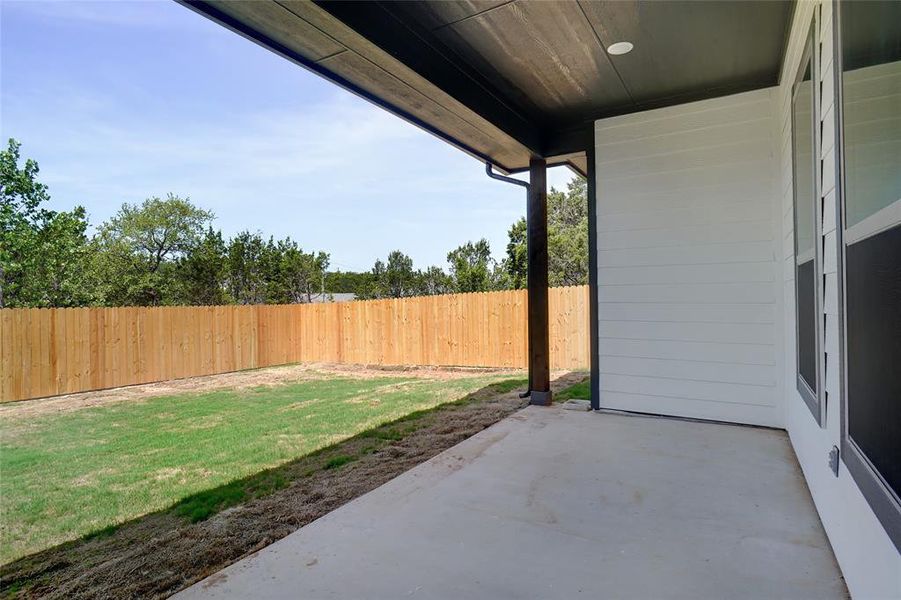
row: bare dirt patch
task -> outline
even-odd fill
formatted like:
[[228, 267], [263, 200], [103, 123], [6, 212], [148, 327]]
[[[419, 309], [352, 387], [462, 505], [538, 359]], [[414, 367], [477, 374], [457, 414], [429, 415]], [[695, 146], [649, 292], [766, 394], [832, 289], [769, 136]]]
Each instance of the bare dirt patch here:
[[[268, 472], [285, 483], [280, 489], [217, 513], [203, 521], [193, 523], [173, 509], [149, 515], [123, 525], [108, 534], [68, 543], [0, 567], [0, 594], [24, 598], [159, 598], [168, 596], [283, 537], [353, 499], [369, 491], [517, 411], [528, 401], [520, 399], [516, 392], [501, 393], [490, 386], [471, 394], [466, 400], [441, 406], [420, 416], [390, 423]], [[575, 383], [586, 376], [574, 372], [558, 378], [554, 383], [555, 391]]]
[[246, 389], [287, 384], [307, 380], [342, 376], [365, 379], [384, 377], [425, 378], [432, 380], [449, 380], [495, 373], [518, 373], [522, 370], [488, 368], [420, 367], [414, 366], [400, 367], [320, 363], [304, 363], [175, 380], [94, 391], [0, 404], [0, 419], [31, 419], [41, 416], [128, 401], [142, 401], [150, 398], [188, 393], [198, 393], [227, 389]]

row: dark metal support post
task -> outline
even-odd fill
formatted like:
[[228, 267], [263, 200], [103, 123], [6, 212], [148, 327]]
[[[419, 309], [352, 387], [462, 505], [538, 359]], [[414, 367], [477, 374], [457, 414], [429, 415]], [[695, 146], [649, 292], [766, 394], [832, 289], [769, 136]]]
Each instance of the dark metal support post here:
[[593, 141], [586, 152], [587, 162], [587, 188], [588, 224], [589, 282], [589, 325], [590, 347], [590, 400], [592, 409], [598, 410], [600, 406], [599, 341], [598, 260], [598, 240], [597, 225], [598, 219], [597, 196], [597, 177], [594, 145]]
[[528, 189], [527, 218], [528, 292], [528, 338], [530, 403], [541, 405], [551, 404], [549, 356], [548, 289], [548, 253], [546, 163], [544, 159], [532, 158], [530, 162], [530, 185]]

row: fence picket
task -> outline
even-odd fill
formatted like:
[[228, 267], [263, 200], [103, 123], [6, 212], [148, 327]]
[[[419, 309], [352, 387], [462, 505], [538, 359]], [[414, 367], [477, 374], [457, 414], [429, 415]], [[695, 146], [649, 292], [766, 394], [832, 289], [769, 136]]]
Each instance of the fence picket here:
[[[366, 301], [338, 304], [259, 306], [80, 308], [54, 309], [1, 309], [0, 317], [0, 402], [33, 398], [297, 362], [334, 362], [407, 365], [526, 367], [527, 298], [524, 290], [494, 292]], [[553, 369], [585, 368], [589, 365], [588, 286], [552, 288], [549, 293], [551, 362]]]

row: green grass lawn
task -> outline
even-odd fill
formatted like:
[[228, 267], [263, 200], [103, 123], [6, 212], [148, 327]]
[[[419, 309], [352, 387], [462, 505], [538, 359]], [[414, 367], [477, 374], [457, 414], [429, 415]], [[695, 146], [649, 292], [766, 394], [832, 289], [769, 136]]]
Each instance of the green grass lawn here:
[[555, 402], [563, 402], [570, 399], [575, 399], [586, 400], [590, 399], [590, 380], [586, 375], [586, 378], [580, 382], [566, 388], [556, 393], [553, 398]]
[[[483, 375], [443, 381], [392, 377], [369, 379], [327, 376], [286, 385], [238, 391], [231, 390], [189, 394], [118, 403], [29, 419], [5, 418], [0, 426], [0, 564], [170, 506], [187, 497], [303, 456], [386, 422], [463, 397], [486, 386], [511, 379], [510, 375]], [[190, 504], [189, 518], [203, 518], [209, 510]], [[334, 468], [353, 458], [336, 457]], [[264, 483], [276, 489], [282, 484], [275, 480]]]

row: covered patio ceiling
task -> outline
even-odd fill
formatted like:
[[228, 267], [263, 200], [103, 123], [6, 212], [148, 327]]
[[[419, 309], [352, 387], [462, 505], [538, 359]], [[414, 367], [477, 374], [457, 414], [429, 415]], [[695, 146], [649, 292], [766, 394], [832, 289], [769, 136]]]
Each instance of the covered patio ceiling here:
[[[530, 158], [545, 158], [549, 164], [567, 164], [584, 174], [587, 170], [585, 152], [592, 142], [591, 124], [596, 119], [776, 85], [794, 4], [788, 0], [713, 2], [675, 0], [670, 2], [501, 0], [385, 1], [360, 2], [284, 0], [179, 0], [196, 11], [440, 137], [468, 153], [507, 172], [527, 170]], [[621, 40], [635, 46], [629, 54], [612, 56], [605, 49]]]

